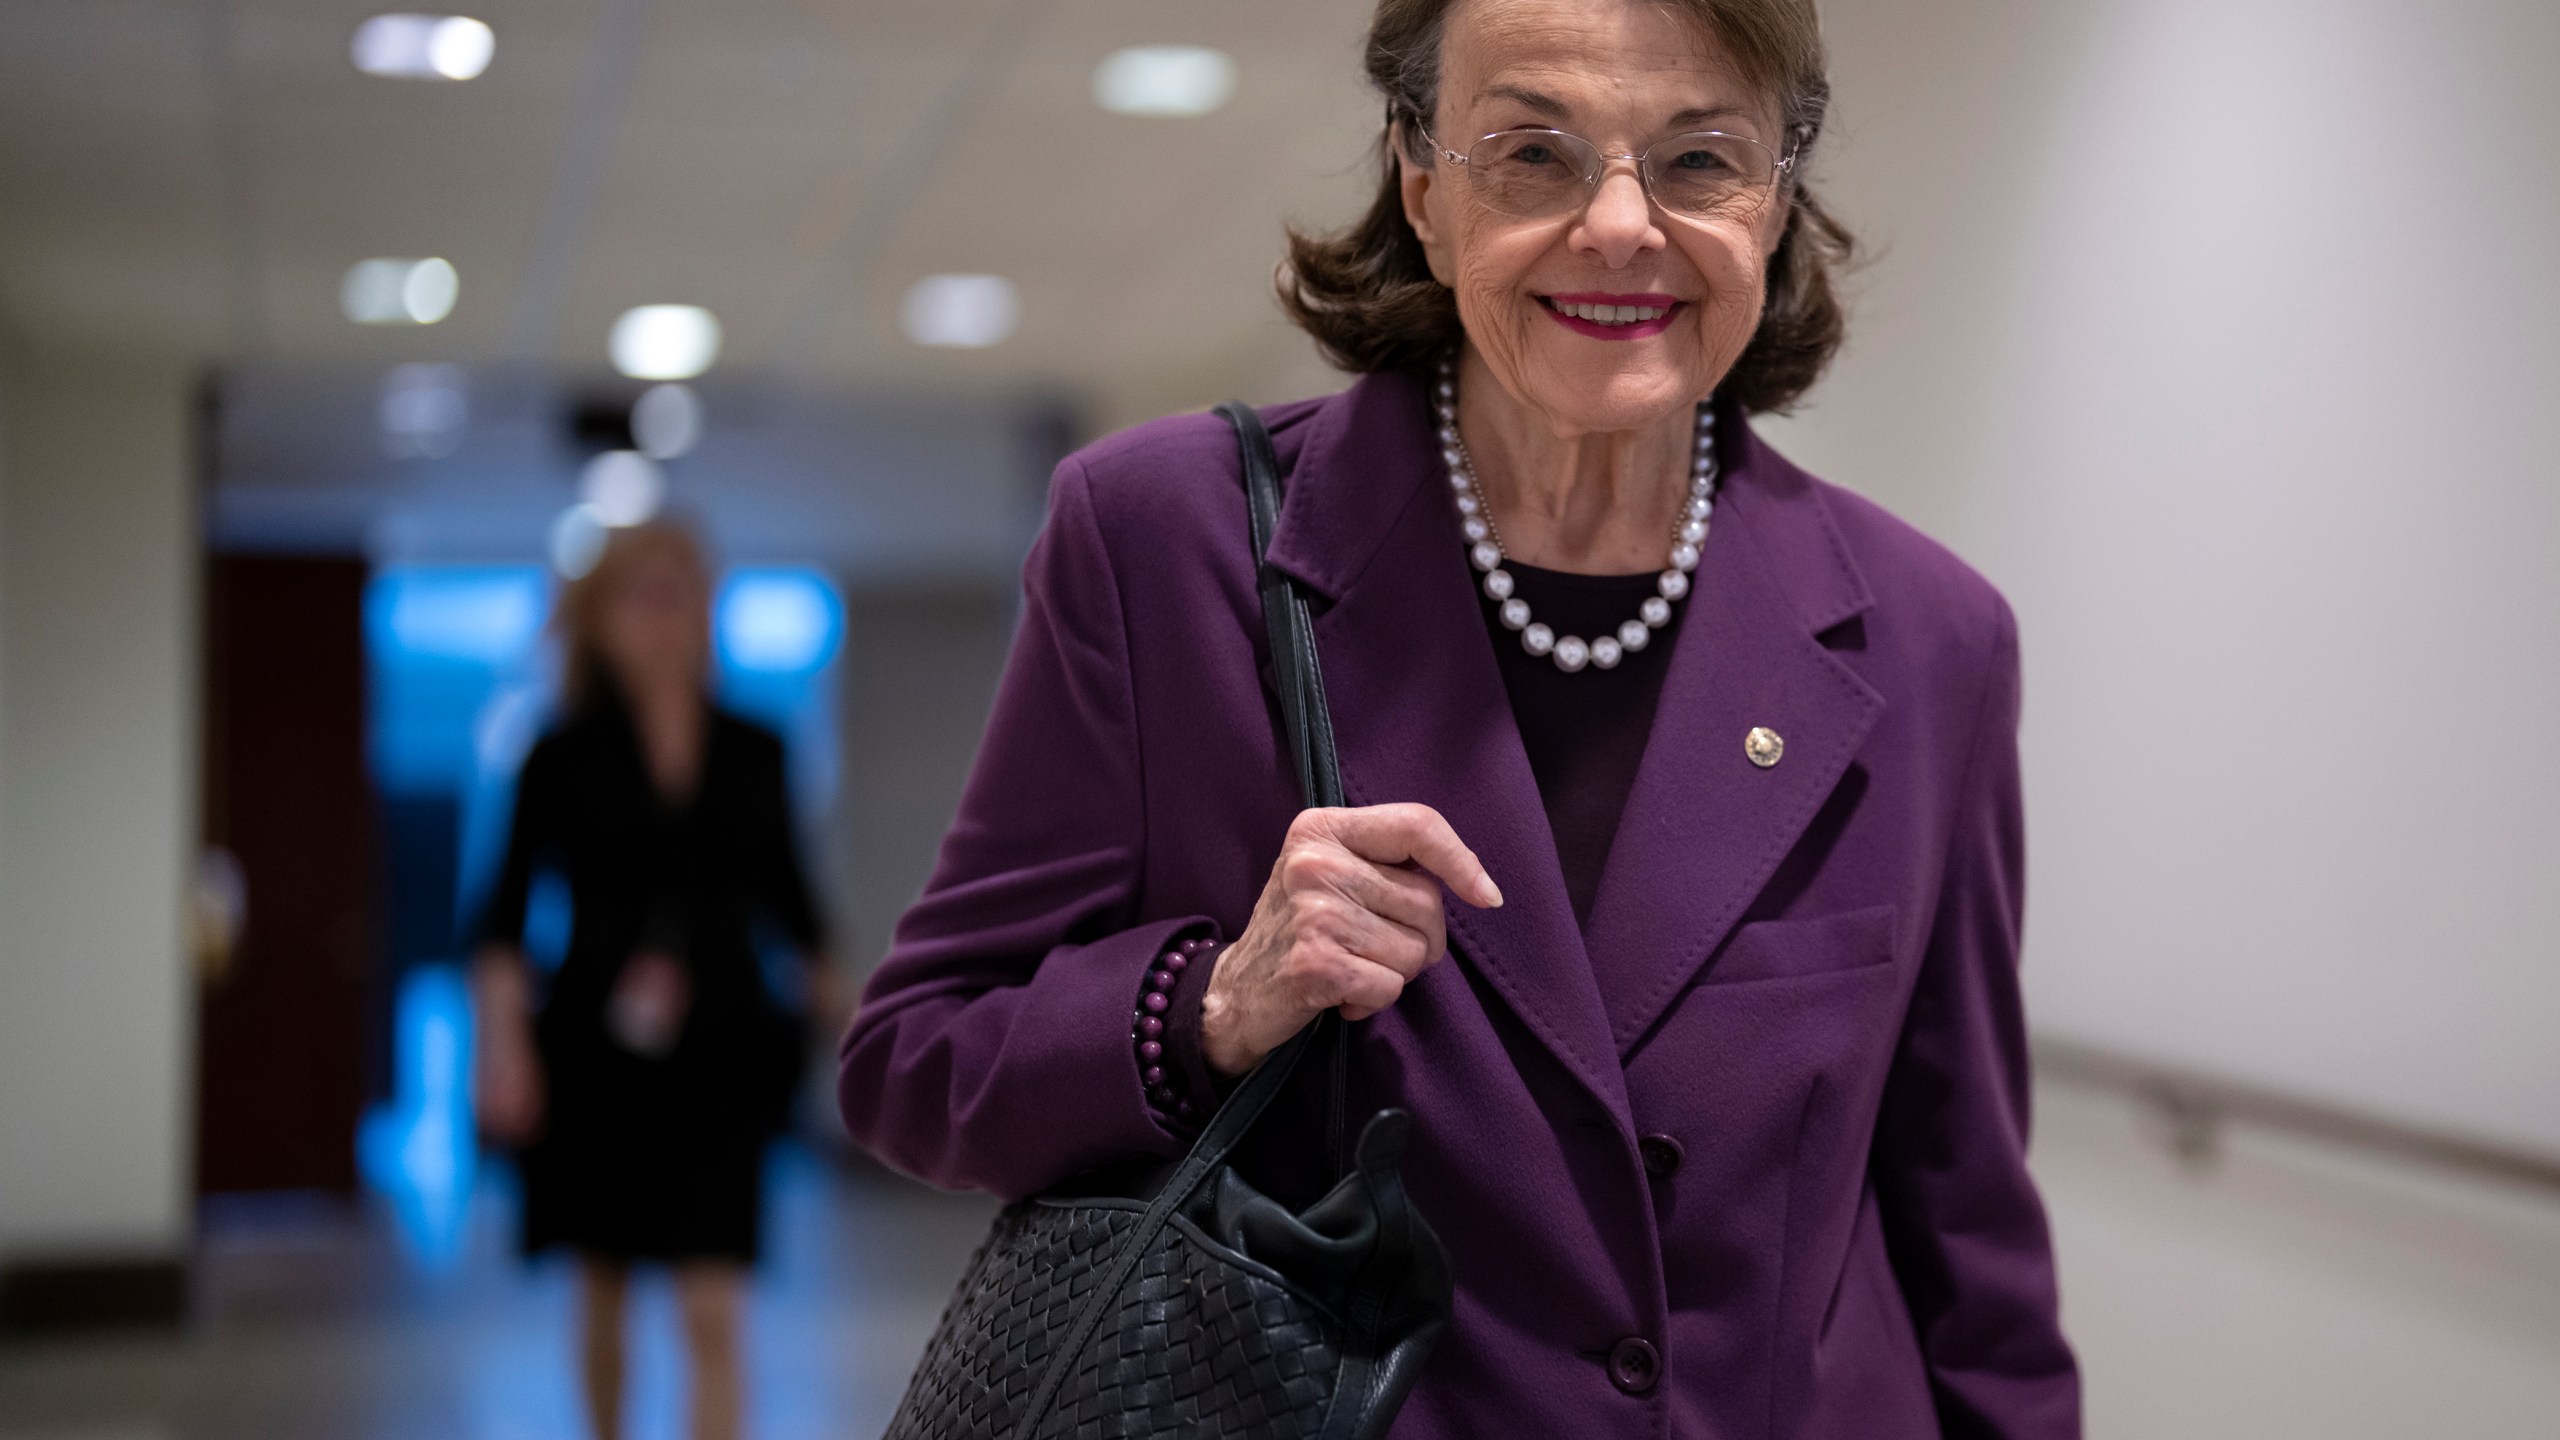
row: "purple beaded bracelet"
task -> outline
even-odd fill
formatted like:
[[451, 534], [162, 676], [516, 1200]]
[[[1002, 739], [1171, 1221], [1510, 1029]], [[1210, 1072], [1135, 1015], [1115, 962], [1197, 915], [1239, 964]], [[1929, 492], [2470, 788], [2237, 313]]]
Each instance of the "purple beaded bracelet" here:
[[1196, 937], [1173, 945], [1157, 957], [1143, 985], [1138, 1009], [1134, 1012], [1133, 1043], [1148, 1101], [1160, 1112], [1187, 1121], [1195, 1117], [1193, 1100], [1177, 1094], [1166, 1061], [1164, 1016], [1172, 1004], [1171, 994], [1194, 959], [1215, 948], [1216, 942]]

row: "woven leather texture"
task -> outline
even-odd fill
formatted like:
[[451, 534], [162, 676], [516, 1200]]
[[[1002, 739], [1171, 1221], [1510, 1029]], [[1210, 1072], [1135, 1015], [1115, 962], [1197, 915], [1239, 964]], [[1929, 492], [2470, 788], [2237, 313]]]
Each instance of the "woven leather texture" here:
[[887, 1433], [888, 1440], [1102, 1440], [1106, 1437], [1180, 1437], [1184, 1440], [1290, 1440], [1319, 1433], [1340, 1363], [1340, 1327], [1320, 1306], [1248, 1266], [1220, 1256], [1180, 1224], [1164, 1228], [1114, 1302], [1035, 1436], [1014, 1435], [1021, 1411], [1070, 1317], [1141, 1214], [1135, 1207], [1032, 1201], [1003, 1211], [966, 1270]]
[[[1103, 1440], [1107, 1437], [1179, 1437], [1194, 1440], [1381, 1440], [1451, 1313], [1452, 1283], [1444, 1247], [1410, 1203], [1397, 1170], [1411, 1118], [1393, 1107], [1372, 1114], [1356, 1148], [1357, 1162], [1315, 1205], [1296, 1213], [1270, 1202], [1224, 1163], [1320, 1035], [1334, 1044], [1329, 1104], [1338, 1152], [1344, 1117], [1341, 1020], [1321, 1015], [1256, 1067], [1223, 1102], [1150, 1202], [1032, 1199], [1005, 1210], [968, 1266], [887, 1432], [888, 1440]], [[1303, 793], [1310, 806], [1340, 804], [1341, 786], [1304, 593], [1265, 562], [1260, 580], [1275, 662], [1286, 674], [1284, 719]], [[1220, 408], [1237, 429], [1257, 557], [1276, 526], [1281, 492], [1271, 440], [1252, 409], [1234, 401]], [[1346, 1335], [1340, 1316], [1357, 1316], [1358, 1328]]]

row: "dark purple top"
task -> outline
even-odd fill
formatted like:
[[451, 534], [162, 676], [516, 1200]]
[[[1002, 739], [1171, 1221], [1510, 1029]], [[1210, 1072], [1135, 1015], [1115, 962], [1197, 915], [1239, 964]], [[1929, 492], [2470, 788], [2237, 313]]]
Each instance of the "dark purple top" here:
[[[1501, 621], [1489, 598], [1482, 605], [1520, 738], [1537, 784], [1576, 921], [1587, 926], [1594, 898], [1651, 730], [1662, 684], [1687, 601], [1673, 606], [1673, 619], [1641, 650], [1627, 654], [1614, 669], [1565, 673], [1551, 659], [1530, 655]], [[1584, 575], [1504, 562], [1534, 617], [1560, 634], [1590, 638], [1614, 633], [1657, 588], [1658, 571], [1634, 575]]]
[[[1348, 802], [1427, 802], [1475, 849], [1507, 897], [1498, 910], [1449, 906], [1450, 956], [1353, 1033], [1352, 1104], [1412, 1112], [1404, 1182], [1451, 1252], [1454, 1318], [1391, 1430], [1394, 1440], [1557, 1434], [1705, 1440], [2076, 1438], [2079, 1385], [2058, 1321], [2050, 1238], [2025, 1158], [2030, 1075], [2017, 972], [2023, 893], [2016, 626], [1999, 593], [1958, 559], [1861, 497], [1807, 476], [1726, 414], [1723, 491], [1615, 836], [1580, 924], [1450, 502], [1421, 376], [1380, 373], [1333, 397], [1266, 410], [1288, 485], [1270, 561], [1308, 585]], [[1026, 573], [1023, 618], [972, 775], [934, 872], [874, 976], [843, 1045], [839, 1105], [853, 1137], [887, 1162], [935, 1183], [1020, 1198], [1093, 1168], [1176, 1157], [1188, 1134], [1152, 1107], [1131, 1036], [1133, 998], [1170, 941], [1240, 933], [1299, 802], [1278, 736], [1233, 432], [1215, 415], [1183, 415], [1105, 439], [1062, 462]], [[1235, 1159], [1264, 1192], [1303, 1206], [1330, 1177], [1319, 1075], [1285, 1091]], [[1754, 765], [1744, 743], [1755, 727], [1784, 737], [1779, 764]]]

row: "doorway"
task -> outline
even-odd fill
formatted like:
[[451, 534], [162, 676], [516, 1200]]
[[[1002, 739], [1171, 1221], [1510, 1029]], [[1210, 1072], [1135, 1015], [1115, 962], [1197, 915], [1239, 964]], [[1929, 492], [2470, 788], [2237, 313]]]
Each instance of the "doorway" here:
[[200, 939], [196, 1176], [197, 1194], [284, 1190], [355, 1191], [357, 1126], [364, 1103], [377, 945], [374, 799], [365, 756], [366, 697], [362, 613], [368, 566], [357, 558], [216, 553], [207, 569], [202, 828], [208, 883], [230, 894], [232, 923]]

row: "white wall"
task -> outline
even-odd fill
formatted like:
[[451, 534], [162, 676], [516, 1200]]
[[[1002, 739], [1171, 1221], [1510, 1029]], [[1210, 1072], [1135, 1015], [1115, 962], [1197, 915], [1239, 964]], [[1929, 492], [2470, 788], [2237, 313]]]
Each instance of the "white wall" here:
[[1808, 414], [1771, 432], [1796, 458], [1897, 508], [1979, 564], [2016, 602], [2026, 645], [2031, 1015], [2042, 1029], [2560, 1154], [2560, 582], [2560, 455], [2545, 419], [2560, 381], [2560, 8], [2542, 0], [2085, 0], [2063, 7], [2022, 0], [1835, 0], [1827, 6], [1840, 120], [1818, 175], [1880, 257], [1862, 281], [1851, 350]]
[[842, 789], [836, 812], [834, 887], [837, 961], [864, 975], [885, 955], [897, 919], [927, 880], [976, 753], [1013, 631], [1017, 599], [1011, 584], [857, 588], [847, 595], [846, 639], [841, 663]]
[[182, 955], [181, 876], [195, 836], [197, 593], [188, 377], [175, 366], [115, 366], [20, 356], [0, 385], [0, 793], [0, 1260], [169, 1256], [186, 1243], [193, 995]]

